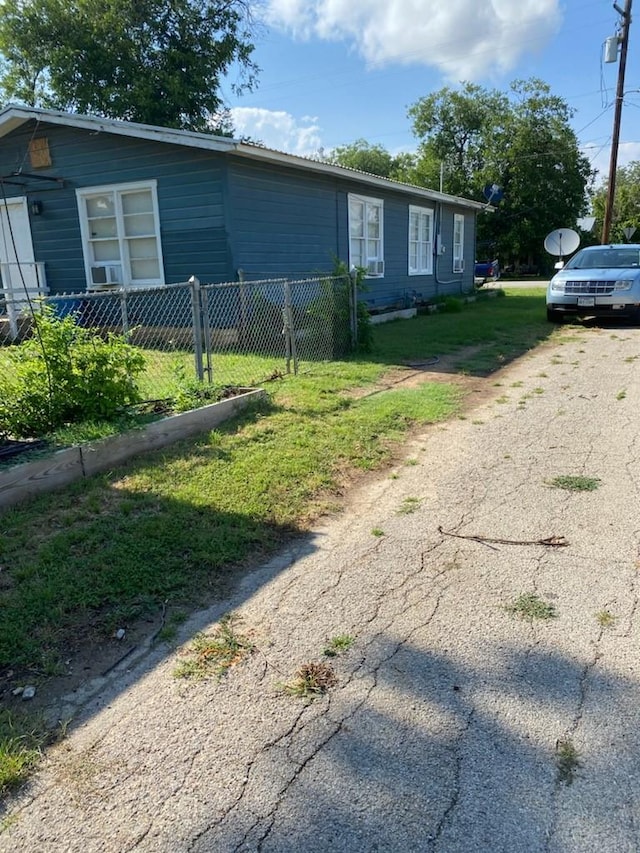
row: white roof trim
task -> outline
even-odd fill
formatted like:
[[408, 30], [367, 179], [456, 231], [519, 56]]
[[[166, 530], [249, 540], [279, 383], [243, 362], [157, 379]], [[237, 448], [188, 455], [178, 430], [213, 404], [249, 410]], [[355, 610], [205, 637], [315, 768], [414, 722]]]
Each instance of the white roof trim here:
[[292, 167], [362, 183], [372, 187], [398, 191], [435, 202], [446, 203], [474, 210], [492, 210], [487, 204], [400, 182], [352, 169], [237, 141], [233, 139], [197, 132], [160, 127], [93, 116], [80, 115], [59, 111], [16, 105], [9, 105], [0, 111], [0, 139], [30, 120], [80, 128], [95, 133], [102, 132], [225, 153], [239, 157], [275, 163], [284, 167]]
[[285, 166], [296, 166], [304, 169], [333, 175], [337, 177], [355, 180], [385, 189], [391, 189], [418, 196], [434, 201], [458, 205], [479, 210], [487, 210], [487, 204], [439, 192], [435, 190], [401, 182], [353, 169], [264, 148], [243, 143], [238, 143], [231, 153], [238, 156], [273, 161]]

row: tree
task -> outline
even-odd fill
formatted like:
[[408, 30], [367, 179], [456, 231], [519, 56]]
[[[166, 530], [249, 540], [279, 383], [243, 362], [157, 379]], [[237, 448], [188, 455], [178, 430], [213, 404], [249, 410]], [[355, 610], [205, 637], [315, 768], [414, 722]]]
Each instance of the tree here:
[[[616, 188], [610, 237], [611, 242], [625, 242], [624, 228], [631, 227], [640, 230], [640, 161], [632, 161], [626, 166], [616, 170]], [[593, 191], [592, 200], [592, 213], [596, 218], [595, 230], [599, 235], [602, 231], [607, 191], [607, 182]], [[639, 235], [637, 232], [632, 239], [638, 239]]]
[[587, 194], [593, 175], [589, 162], [579, 149], [577, 138], [569, 123], [572, 113], [562, 98], [552, 95], [549, 87], [542, 80], [534, 79], [513, 82], [508, 95], [465, 82], [458, 92], [445, 88], [419, 101], [410, 108], [414, 132], [420, 138], [419, 155], [414, 174], [415, 182], [437, 188], [442, 167], [444, 191], [481, 201], [486, 184], [497, 184], [504, 194], [495, 212], [478, 218], [478, 244], [488, 247], [485, 253], [499, 256], [502, 261], [536, 265], [547, 262], [542, 245], [546, 234], [558, 227], [573, 227], [586, 208]]
[[328, 156], [328, 161], [342, 166], [355, 169], [378, 176], [391, 178], [403, 181], [415, 166], [415, 156], [409, 153], [403, 152], [394, 157], [381, 144], [371, 144], [364, 139], [360, 138], [352, 143], [336, 147]]
[[509, 112], [508, 98], [499, 92], [486, 90], [475, 84], [464, 82], [458, 92], [446, 87], [420, 100], [409, 109], [408, 114], [413, 121], [413, 132], [420, 140], [415, 175], [421, 184], [439, 189], [441, 174], [445, 191], [455, 195], [471, 197], [478, 194], [490, 151], [495, 145], [493, 138], [504, 124]]
[[0, 19], [0, 52], [3, 58], [0, 88], [5, 100], [169, 127], [208, 131], [217, 114], [224, 112], [219, 91], [220, 79], [233, 65], [241, 72], [237, 89], [251, 88], [257, 69], [252, 60], [250, 0], [5, 0]]

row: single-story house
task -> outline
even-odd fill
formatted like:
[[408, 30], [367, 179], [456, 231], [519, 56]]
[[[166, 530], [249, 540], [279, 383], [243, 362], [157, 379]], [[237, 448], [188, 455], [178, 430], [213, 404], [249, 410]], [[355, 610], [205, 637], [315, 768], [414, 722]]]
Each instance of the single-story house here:
[[476, 218], [484, 204], [228, 138], [43, 109], [10, 105], [0, 111], [0, 269], [4, 292], [20, 293], [26, 283], [31, 292], [70, 293], [117, 287], [153, 286], [184, 281], [194, 274], [204, 283], [236, 281], [241, 269], [245, 279], [298, 278], [331, 272], [335, 258], [367, 269], [367, 300], [373, 308], [425, 300], [437, 294], [455, 293], [473, 288]]

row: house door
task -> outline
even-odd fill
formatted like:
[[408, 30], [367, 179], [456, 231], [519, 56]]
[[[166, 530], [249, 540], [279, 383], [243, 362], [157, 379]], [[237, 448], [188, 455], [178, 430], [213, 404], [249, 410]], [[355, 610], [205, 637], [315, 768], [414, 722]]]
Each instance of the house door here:
[[21, 301], [25, 298], [25, 287], [31, 296], [44, 292], [44, 281], [40, 280], [38, 266], [35, 261], [26, 197], [0, 202], [0, 275], [5, 296]]
[[26, 197], [0, 201], [0, 279], [3, 295], [13, 331], [16, 323], [16, 319], [27, 302], [27, 295], [32, 298], [46, 294], [46, 284], [44, 278], [44, 265], [36, 263], [34, 252], [27, 203]]

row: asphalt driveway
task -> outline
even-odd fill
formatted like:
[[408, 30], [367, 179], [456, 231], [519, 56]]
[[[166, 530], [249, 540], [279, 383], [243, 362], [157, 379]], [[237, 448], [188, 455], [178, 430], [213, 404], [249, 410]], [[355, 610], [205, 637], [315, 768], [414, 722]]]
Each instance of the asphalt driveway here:
[[[640, 615], [638, 604], [640, 557], [640, 328], [571, 329], [553, 346], [544, 346], [501, 373], [491, 397], [465, 418], [429, 429], [408, 447], [405, 462], [355, 494], [349, 511], [248, 576], [232, 600], [194, 618], [182, 633], [186, 645], [197, 629], [209, 630], [224, 611], [236, 610], [256, 649], [220, 680], [183, 681], [173, 675], [181, 654], [158, 649], [88, 703], [84, 719], [49, 756], [42, 770], [5, 812], [0, 851], [198, 853], [206, 851], [405, 851], [519, 853], [621, 853], [640, 850]], [[315, 700], [289, 695], [283, 688], [307, 662], [332, 666], [337, 682]], [[334, 658], [322, 653], [339, 637], [345, 645]]]

